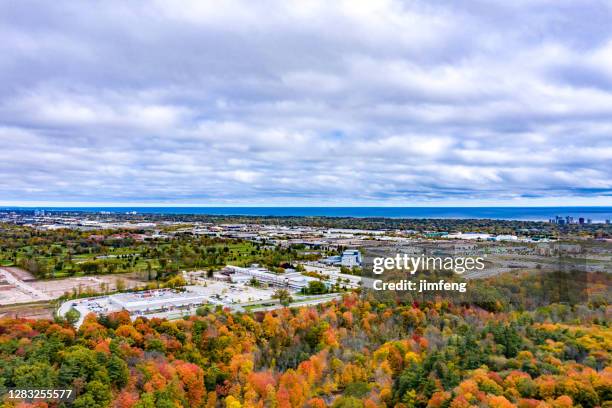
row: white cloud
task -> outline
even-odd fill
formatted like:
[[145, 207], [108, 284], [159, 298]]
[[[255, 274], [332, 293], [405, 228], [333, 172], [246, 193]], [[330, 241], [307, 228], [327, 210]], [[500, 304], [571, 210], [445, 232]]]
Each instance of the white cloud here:
[[541, 196], [567, 204], [568, 197], [600, 203], [612, 194], [612, 117], [611, 8], [603, 1], [514, 3], [386, 1], [213, 2], [205, 1], [174, 2], [162, 0], [151, 3], [109, 1], [94, 10], [82, 3], [29, 1], [0, 5], [0, 32], [5, 40], [0, 47], [0, 196], [6, 201], [254, 203], [269, 205], [282, 203], [413, 202], [453, 202], [459, 198], [479, 202], [513, 201]]

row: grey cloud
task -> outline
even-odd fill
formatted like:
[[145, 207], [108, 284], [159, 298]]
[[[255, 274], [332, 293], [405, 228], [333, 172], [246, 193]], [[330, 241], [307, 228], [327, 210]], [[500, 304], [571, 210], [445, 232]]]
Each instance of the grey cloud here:
[[104, 2], [95, 7], [77, 2], [10, 1], [0, 5], [0, 139], [0, 202], [177, 202], [207, 204], [357, 203], [464, 200], [509, 200], [526, 197], [590, 198], [601, 201], [612, 193], [612, 53], [611, 8], [607, 2], [533, 1], [502, 3], [477, 0], [457, 3], [385, 1], [379, 2], [202, 2]]

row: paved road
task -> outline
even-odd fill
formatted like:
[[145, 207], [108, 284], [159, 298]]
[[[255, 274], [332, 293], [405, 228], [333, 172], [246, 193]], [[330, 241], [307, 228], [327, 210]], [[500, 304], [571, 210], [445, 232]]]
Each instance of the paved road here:
[[[287, 307], [295, 307], [312, 306], [329, 302], [335, 299], [342, 299], [343, 294], [334, 294], [323, 298], [317, 297], [318, 299], [309, 300], [309, 299], [300, 300], [291, 304]], [[265, 307], [251, 309], [250, 311], [255, 312], [268, 311], [286, 307], [282, 305], [278, 304], [274, 305]]]
[[74, 303], [77, 303], [77, 306], [74, 307], [80, 314], [79, 320], [73, 325], [78, 329], [81, 326], [88, 311], [84, 306], [79, 306], [78, 303], [80, 299], [74, 299], [63, 302], [60, 306], [57, 311], [57, 315], [61, 316], [65, 316], [66, 313], [72, 308]]

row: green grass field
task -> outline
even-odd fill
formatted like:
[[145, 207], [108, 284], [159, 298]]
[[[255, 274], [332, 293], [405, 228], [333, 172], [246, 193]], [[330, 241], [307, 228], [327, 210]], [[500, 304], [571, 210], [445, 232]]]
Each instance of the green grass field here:
[[105, 245], [84, 240], [77, 242], [67, 241], [54, 242], [37, 245], [30, 240], [17, 248], [0, 250], [0, 265], [5, 266], [17, 265], [31, 271], [38, 277], [49, 278], [60, 278], [90, 274], [139, 273], [148, 274], [150, 270], [154, 277], [157, 272], [177, 272], [183, 270], [198, 270], [216, 268], [229, 264], [240, 266], [247, 266], [254, 263], [276, 266], [301, 256], [298, 251], [291, 255], [274, 250], [258, 248], [255, 243], [244, 241], [229, 241], [204, 243], [198, 237], [191, 240], [187, 239], [152, 242], [133, 242], [128, 245]]

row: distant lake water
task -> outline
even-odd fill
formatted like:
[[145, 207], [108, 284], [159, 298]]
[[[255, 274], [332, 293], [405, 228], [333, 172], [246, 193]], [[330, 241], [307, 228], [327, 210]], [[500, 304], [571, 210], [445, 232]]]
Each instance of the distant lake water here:
[[[219, 215], [272, 216], [312, 216], [369, 218], [376, 217], [424, 219], [428, 218], [449, 219], [484, 219], [546, 221], [557, 216], [591, 219], [595, 222], [603, 222], [607, 220], [612, 220], [612, 207], [604, 207], [63, 207], [37, 207], [36, 209], [55, 211], [74, 211], [97, 212], [104, 211], [121, 213], [132, 211], [143, 214], [184, 214]], [[10, 208], [27, 210], [35, 208], [15, 207], [0, 207], [5, 210]]]

